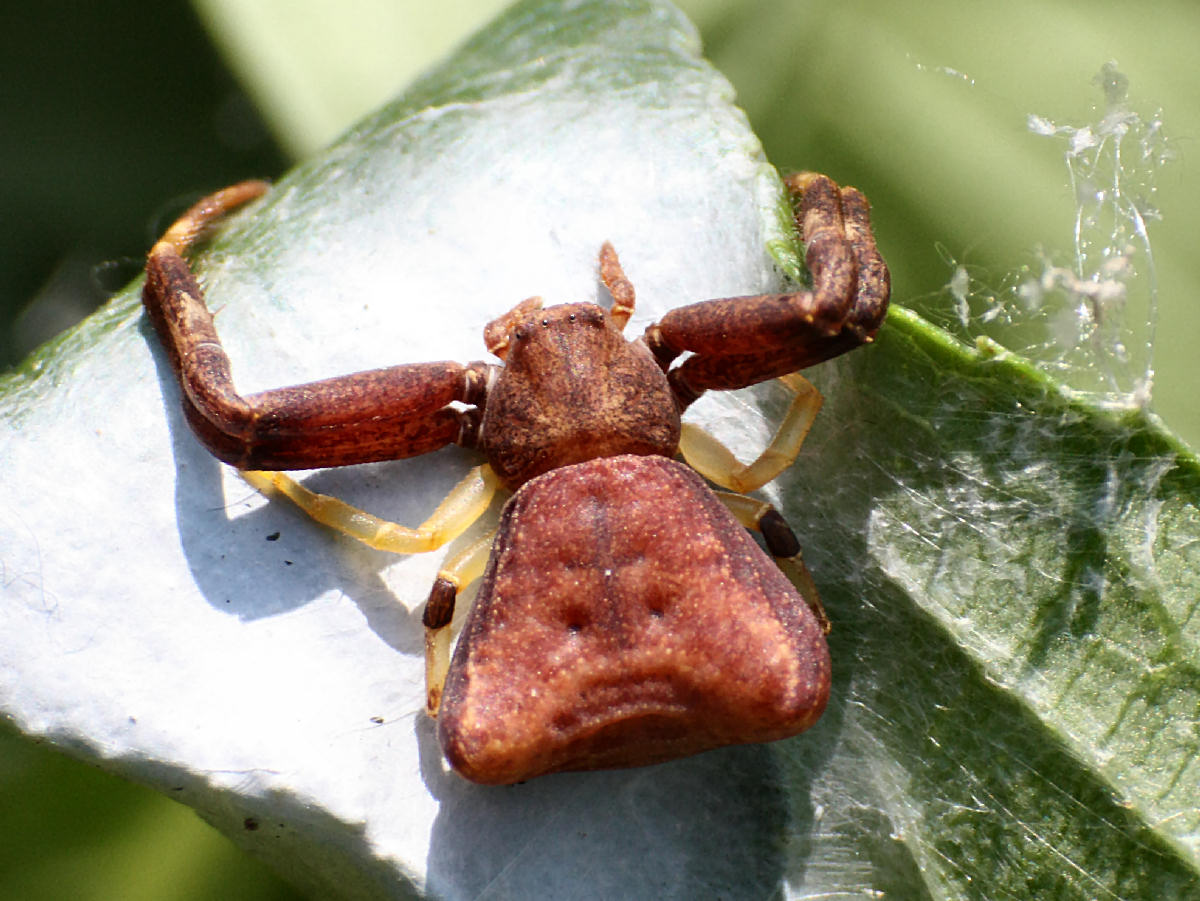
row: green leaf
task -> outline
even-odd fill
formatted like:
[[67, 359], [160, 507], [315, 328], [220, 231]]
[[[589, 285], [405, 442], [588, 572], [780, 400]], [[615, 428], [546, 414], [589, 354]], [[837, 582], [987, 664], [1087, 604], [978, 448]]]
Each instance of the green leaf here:
[[[820, 829], [800, 841], [812, 858], [870, 861], [871, 885], [907, 896], [965, 897], [1145, 898], [1184, 897], [1197, 890], [1198, 762], [1197, 594], [1200, 475], [1196, 459], [1151, 416], [1135, 410], [1105, 410], [1081, 401], [1025, 361], [992, 345], [968, 349], [907, 311], [894, 309], [877, 345], [821, 372], [828, 405], [846, 417], [826, 425], [787, 489], [791, 518], [810, 536], [809, 565], [820, 575], [836, 630], [831, 637], [840, 702], [817, 728], [817, 746], [793, 745], [798, 773], [817, 766], [807, 799], [822, 811]], [[849, 889], [842, 871], [813, 887], [832, 892]], [[830, 460], [853, 461], [830, 470]]]
[[[1149, 417], [1081, 402], [1027, 363], [990, 345], [969, 349], [899, 308], [874, 345], [812, 372], [828, 400], [801, 460], [773, 490], [798, 531], [834, 622], [835, 699], [814, 731], [777, 745], [734, 748], [650, 769], [551, 777], [501, 791], [470, 786], [446, 771], [421, 711], [420, 605], [443, 554], [395, 559], [330, 536], [283, 503], [263, 501], [196, 444], [178, 412], [178, 392], [139, 310], [136, 286], [0, 384], [0, 705], [21, 728], [179, 799], [321, 897], [509, 896], [712, 897], [816, 896], [1182, 898], [1197, 886], [1195, 603], [1198, 483], [1195, 458]], [[481, 326], [525, 296], [539, 292], [551, 302], [596, 297], [595, 252], [612, 239], [639, 291], [636, 329], [690, 300], [776, 289], [782, 282], [767, 249], [781, 247], [780, 190], [723, 79], [699, 59], [695, 31], [663, 3], [521, 3], [388, 107], [293, 173], [211, 242], [196, 261], [244, 392], [398, 362], [482, 356]], [[314, 474], [307, 483], [408, 525], [420, 521], [472, 460], [453, 448], [418, 460]], [[748, 451], [767, 434], [777, 399], [770, 389], [704, 399], [695, 416]]]
[[482, 22], [508, 5], [502, 0], [442, 0], [437, 4], [372, 0], [336, 5], [316, 0], [276, 0], [249, 4], [232, 0], [194, 0], [193, 5], [233, 68], [267, 118], [281, 144], [299, 159], [310, 155], [390, 97], [464, 37], [464, 22]]
[[[1174, 156], [1154, 184], [1125, 184], [1121, 194], [1146, 210], [1154, 260], [1139, 261], [1139, 272], [1158, 282], [1158, 306], [1143, 319], [1130, 315], [1126, 347], [1137, 356], [1148, 327], [1155, 330], [1153, 408], [1194, 447], [1200, 447], [1200, 405], [1194, 400], [1196, 346], [1200, 345], [1200, 307], [1193, 300], [1200, 273], [1194, 238], [1200, 231], [1200, 169], [1190, 160], [1189, 137], [1200, 132], [1200, 108], [1193, 85], [1200, 84], [1200, 56], [1191, 50], [1200, 31], [1200, 5], [1188, 0], [1162, 0], [1156, 4], [1078, 3], [1071, 0], [1013, 0], [989, 5], [933, 0], [915, 6], [878, 0], [848, 0], [836, 4], [783, 0], [683, 0], [683, 6], [702, 28], [706, 55], [736, 86], [738, 99], [774, 164], [828, 172], [863, 188], [878, 210], [877, 231], [888, 252], [898, 294], [906, 304], [941, 323], [958, 317], [948, 284], [961, 264], [975, 280], [971, 311], [976, 318], [988, 310], [987, 300], [1029, 268], [1039, 273], [1043, 254], [1059, 266], [1073, 265], [1076, 203], [1110, 182], [1067, 175], [1068, 141], [1035, 136], [1028, 127], [1031, 115], [1097, 130], [1107, 111], [1096, 75], [1112, 59], [1129, 79], [1130, 104], [1148, 122], [1156, 118]], [[1023, 320], [1015, 330], [1004, 330], [999, 318], [985, 328], [1009, 347], [1044, 360], [1040, 345], [1049, 342], [1051, 354], [1069, 353], [1068, 342], [1052, 323], [1047, 334]], [[1126, 166], [1144, 166], [1142, 151], [1132, 139], [1111, 141]]]

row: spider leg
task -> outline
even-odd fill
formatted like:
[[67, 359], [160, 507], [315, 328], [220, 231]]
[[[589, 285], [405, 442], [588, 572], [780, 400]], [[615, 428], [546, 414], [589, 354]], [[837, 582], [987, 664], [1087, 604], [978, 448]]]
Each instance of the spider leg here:
[[[384, 520], [333, 497], [313, 492], [282, 472], [245, 471], [240, 474], [250, 485], [266, 495], [276, 492], [283, 494], [314, 520], [378, 550], [407, 554], [434, 550], [465, 532], [490, 505], [499, 483], [490, 466], [482, 465], [472, 469], [455, 487], [426, 521], [414, 529]], [[495, 533], [494, 529], [489, 535], [472, 543], [446, 560], [435, 581], [424, 610], [426, 678], [426, 711], [431, 716], [436, 716], [450, 661], [451, 643], [451, 626], [457, 593], [482, 575]]]
[[824, 634], [828, 635], [831, 630], [831, 624], [826, 613], [817, 588], [803, 560], [802, 550], [795, 534], [779, 512], [769, 503], [740, 494], [718, 491], [715, 495], [722, 501], [744, 527], [762, 534], [768, 551], [772, 554], [776, 564], [797, 590], [815, 616]]
[[423, 621], [425, 631], [426, 713], [431, 717], [436, 717], [439, 709], [445, 681], [449, 670], [451, 654], [451, 625], [458, 593], [483, 575], [496, 533], [493, 529], [489, 534], [469, 545], [446, 561], [439, 572], [426, 604]]
[[241, 469], [309, 469], [415, 456], [452, 443], [474, 446], [480, 411], [451, 407], [452, 402], [481, 406], [492, 369], [484, 363], [462, 364], [447, 362], [402, 365], [242, 396], [234, 386], [229, 359], [222, 346], [199, 284], [182, 253], [224, 213], [262, 194], [268, 186], [262, 182], [245, 182], [212, 195], [189, 209], [152, 248], [147, 261], [143, 305], [163, 344], [182, 390], [185, 416], [199, 439], [219, 459]]
[[241, 473], [244, 480], [264, 494], [279, 493], [287, 497], [314, 520], [376, 549], [401, 554], [420, 553], [436, 549], [464, 532], [489, 507], [499, 483], [491, 468], [485, 464], [473, 468], [451, 491], [426, 521], [414, 529], [383, 520], [331, 496], [313, 492], [283, 473], [250, 470]]
[[745, 528], [761, 533], [768, 551], [813, 612], [825, 634], [830, 632], [831, 626], [816, 586], [804, 562], [801, 547], [793, 531], [781, 514], [770, 503], [747, 496], [744, 492], [755, 490], [775, 478], [794, 461], [823, 402], [820, 392], [798, 372], [779, 377], [793, 397], [776, 433], [762, 454], [750, 464], [742, 464], [719, 440], [693, 425], [684, 423], [679, 449], [688, 464], [711, 482], [731, 490], [714, 492]]
[[805, 172], [788, 180], [787, 187], [800, 200], [795, 218], [806, 247], [806, 263], [812, 276], [812, 288], [789, 293], [709, 300], [673, 310], [647, 329], [644, 339], [664, 369], [683, 351], [693, 354], [667, 373], [679, 408], [685, 408], [707, 389], [727, 390], [748, 386], [827, 360], [872, 339], [883, 320], [890, 295], [890, 276], [874, 242], [866, 199], [854, 188], [840, 188], [825, 176]]
[[757, 459], [748, 464], [741, 463], [718, 439], [691, 423], [683, 423], [679, 445], [680, 451], [688, 464], [711, 482], [736, 492], [754, 491], [775, 478], [794, 462], [823, 402], [821, 395], [811, 383], [797, 372], [778, 378], [792, 395], [788, 408], [773, 438]]

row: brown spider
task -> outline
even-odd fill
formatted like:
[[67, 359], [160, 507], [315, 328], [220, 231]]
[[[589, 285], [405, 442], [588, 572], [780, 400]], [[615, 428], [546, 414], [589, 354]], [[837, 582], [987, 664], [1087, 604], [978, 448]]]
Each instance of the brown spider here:
[[[143, 301], [182, 388], [184, 414], [201, 443], [264, 492], [281, 491], [317, 520], [378, 548], [405, 554], [432, 550], [466, 531], [502, 487], [512, 492], [495, 533], [453, 555], [442, 567], [425, 607], [427, 712], [438, 719], [439, 741], [451, 765], [469, 780], [492, 784], [512, 783], [550, 772], [645, 765], [729, 744], [768, 741], [798, 734], [819, 719], [827, 701], [831, 674], [823, 614], [790, 528], [770, 505], [742, 495], [710, 490], [698, 473], [732, 492], [756, 490], [792, 463], [820, 405], [820, 394], [795, 372], [872, 340], [886, 313], [890, 279], [870, 231], [868, 205], [860, 192], [809, 172], [789, 178], [813, 287], [791, 293], [712, 300], [674, 309], [634, 341], [622, 337], [636, 297], [611, 245], [601, 247], [598, 272], [614, 304], [571, 303], [543, 309], [537, 297], [523, 302], [485, 327], [484, 344], [503, 364], [447, 362], [399, 365], [241, 397], [185, 251], [216, 218], [268, 190], [262, 181], [237, 184], [194, 205], [150, 250]], [[406, 529], [304, 488], [279, 470], [320, 468], [416, 456], [452, 443], [479, 450], [485, 456], [419, 529]], [[759, 459], [743, 466], [713, 438], [679, 418], [706, 389], [736, 389], [779, 377], [794, 397], [779, 430]], [[458, 590], [480, 576], [484, 579], [451, 660], [450, 625]], [[746, 533], [759, 530], [778, 567]]]

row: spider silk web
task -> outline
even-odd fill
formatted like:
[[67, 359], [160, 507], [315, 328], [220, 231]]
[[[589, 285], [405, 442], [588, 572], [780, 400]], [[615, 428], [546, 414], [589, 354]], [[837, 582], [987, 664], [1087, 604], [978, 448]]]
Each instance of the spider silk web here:
[[[919, 299], [922, 314], [968, 342], [994, 341], [1027, 358], [1082, 402], [1027, 409], [1005, 392], [1007, 375], [943, 379], [896, 388], [894, 404], [873, 406], [873, 389], [855, 393], [837, 374], [861, 364], [853, 355], [820, 376], [828, 405], [851, 412], [833, 428], [821, 424], [805, 448], [826, 466], [798, 462], [788, 508], [835, 623], [829, 641], [845, 704], [835, 703], [817, 729], [838, 730], [837, 750], [824, 759], [818, 744], [794, 744], [796, 773], [815, 772], [795, 835], [787, 897], [1191, 898], [1200, 831], [1195, 811], [1198, 690], [1194, 669], [1196, 522], [1192, 501], [1167, 484], [1179, 460], [1138, 435], [1138, 418], [1095, 414], [1146, 408], [1153, 389], [1157, 282], [1149, 229], [1157, 218], [1156, 177], [1171, 155], [1160, 112], [1145, 116], [1130, 103], [1128, 79], [1110, 62], [1094, 78], [1100, 99], [1085, 122], [1067, 122], [1032, 113], [1026, 121], [1036, 151], [1061, 154], [1072, 215], [1062, 217], [1060, 249], [1031, 249], [1026, 264], [1009, 270], [961, 263], [943, 252], [951, 274], [939, 297]], [[830, 472], [828, 462], [865, 460], [852, 478]]]
[[1091, 121], [1070, 125], [1033, 112], [1026, 117], [1028, 130], [1059, 145], [1075, 207], [1068, 252], [1035, 249], [1033, 261], [993, 283], [986, 270], [961, 263], [940, 249], [952, 273], [942, 292], [951, 305], [940, 323], [970, 340], [999, 331], [1000, 340], [1096, 403], [1112, 407], [1146, 407], [1150, 402], [1154, 378], [1154, 348], [1157, 317], [1157, 278], [1148, 224], [1162, 218], [1156, 204], [1157, 174], [1172, 157], [1161, 110], [1145, 116], [1130, 104], [1128, 78], [1110, 61], [1092, 79], [1102, 96]]

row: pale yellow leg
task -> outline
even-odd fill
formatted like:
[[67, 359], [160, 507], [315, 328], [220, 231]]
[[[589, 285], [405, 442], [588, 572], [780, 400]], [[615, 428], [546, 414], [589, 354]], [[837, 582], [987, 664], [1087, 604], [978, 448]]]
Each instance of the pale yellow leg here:
[[[772, 555], [776, 564], [797, 590], [813, 612], [824, 634], [829, 634], [831, 627], [817, 588], [803, 560], [802, 551], [796, 542], [792, 547], [795, 552], [788, 556]], [[784, 527], [791, 541], [795, 541], [794, 536], [770, 503], [743, 495], [720, 491], [714, 492], [745, 528], [763, 533], [763, 519], [772, 517]], [[768, 537], [768, 550], [772, 542]]]
[[695, 425], [684, 422], [680, 440], [680, 450], [688, 464], [707, 479], [732, 491], [743, 492], [756, 490], [775, 478], [794, 462], [822, 404], [822, 397], [816, 388], [797, 372], [780, 377], [779, 381], [792, 393], [793, 397], [775, 435], [760, 456], [749, 464], [742, 464], [722, 443]]
[[414, 530], [376, 517], [333, 497], [312, 492], [282, 472], [244, 471], [240, 473], [243, 479], [264, 494], [279, 492], [290, 499], [314, 520], [354, 538], [375, 549], [404, 554], [420, 553], [436, 549], [464, 532], [489, 507], [499, 483], [491, 468], [485, 464], [474, 468], [461, 480], [427, 520]]
[[449, 667], [451, 652], [451, 623], [456, 596], [462, 589], [481, 577], [485, 569], [495, 535], [494, 531], [469, 545], [449, 558], [439, 572], [428, 603], [424, 619], [425, 625], [426, 711], [429, 716], [436, 717]]
[[760, 523], [763, 516], [773, 509], [773, 505], [761, 500], [740, 494], [722, 491], [713, 492], [734, 515], [737, 520], [745, 527], [753, 531], [760, 531]]

